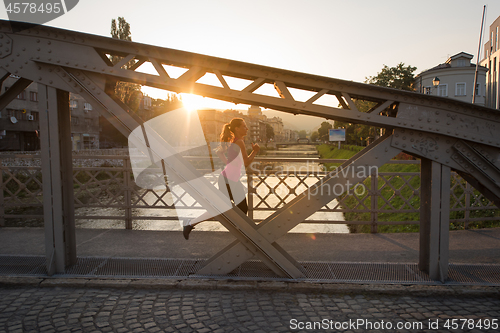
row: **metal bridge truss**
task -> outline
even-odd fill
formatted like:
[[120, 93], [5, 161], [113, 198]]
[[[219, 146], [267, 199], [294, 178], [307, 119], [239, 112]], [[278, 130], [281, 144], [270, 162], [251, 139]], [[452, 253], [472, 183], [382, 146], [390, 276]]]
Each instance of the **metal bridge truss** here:
[[[60, 273], [76, 262], [70, 130], [69, 92], [78, 93], [126, 136], [141, 125], [146, 143], [155, 141], [170, 149], [170, 145], [153, 132], [114, 95], [114, 86], [120, 80], [180, 93], [185, 92], [236, 103], [256, 105], [281, 111], [385, 128], [384, 135], [337, 169], [380, 167], [401, 151], [422, 158], [420, 253], [419, 267], [433, 279], [445, 280], [448, 274], [448, 239], [450, 184], [450, 170], [455, 170], [498, 206], [500, 202], [500, 113], [496, 110], [442, 98], [228, 60], [148, 45], [40, 26], [13, 33], [8, 22], [2, 21], [0, 25], [0, 75], [2, 82], [10, 75], [19, 76], [18, 81], [0, 96], [0, 110], [33, 82], [38, 83], [42, 157], [47, 269], [49, 274]], [[304, 278], [305, 269], [275, 242], [299, 223], [336, 197], [328, 189], [338, 184], [345, 185], [358, 183], [370, 175], [348, 174], [344, 177], [331, 173], [257, 225], [238, 210], [229, 210], [216, 217], [236, 237], [235, 241], [215, 255], [197, 273], [201, 275], [224, 275], [255, 256], [281, 277]], [[217, 190], [201, 177], [200, 182], [187, 191], [208, 210], [217, 211]], [[185, 160], [177, 156], [162, 165], [177, 178], [186, 180], [198, 177], [197, 171]], [[359, 112], [354, 100], [374, 101], [374, 107], [367, 112]], [[263, 95], [259, 89], [269, 85], [275, 88], [277, 96]], [[245, 87], [236, 89], [231, 83], [235, 80], [247, 80]], [[184, 68], [184, 74], [177, 76], [172, 74], [171, 67]], [[154, 74], [140, 72], [141, 67], [147, 65], [154, 70]], [[218, 79], [217, 84], [208, 84], [203, 79], [210, 76]], [[311, 96], [304, 100], [297, 98], [297, 90]], [[142, 148], [154, 157], [155, 153], [149, 146]], [[334, 98], [334, 103], [324, 103], [325, 97]], [[111, 61], [111, 56], [120, 61], [114, 65]]]

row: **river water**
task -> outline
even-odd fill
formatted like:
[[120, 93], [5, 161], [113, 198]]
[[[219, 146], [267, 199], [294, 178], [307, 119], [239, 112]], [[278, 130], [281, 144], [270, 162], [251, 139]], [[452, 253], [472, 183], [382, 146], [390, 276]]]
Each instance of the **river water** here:
[[[289, 191], [288, 187], [296, 187], [296, 194], [300, 193], [306, 189], [305, 185], [299, 184], [299, 180], [295, 177], [289, 177], [284, 181], [272, 175], [266, 178], [267, 187], [262, 185], [257, 188], [258, 195], [254, 196], [254, 205], [258, 205], [259, 196], [264, 199], [272, 207], [280, 203]], [[291, 146], [272, 151], [267, 151], [263, 158], [317, 158], [318, 154], [314, 146], [302, 145], [304, 146]], [[169, 216], [173, 218], [177, 217], [185, 219], [195, 218], [204, 212], [200, 209], [181, 209], [177, 210], [157, 209], [134, 209], [133, 215], [144, 217], [164, 217]], [[267, 166], [268, 173], [272, 167], [274, 171], [292, 171], [305, 172], [322, 171], [322, 166], [314, 162], [288, 162], [284, 163], [278, 162], [262, 162], [261, 168]], [[348, 233], [347, 224], [309, 223], [301, 223], [290, 231], [296, 233]], [[175, 220], [153, 220], [149, 219], [139, 220], [133, 220], [133, 229], [140, 230], [182, 230], [179, 222]], [[77, 227], [84, 228], [123, 228], [123, 221], [76, 219]], [[106, 209], [98, 208], [80, 208], [76, 210], [76, 215], [123, 215], [113, 208]], [[307, 220], [344, 221], [344, 214], [337, 212], [317, 212]], [[196, 226], [196, 231], [228, 231], [218, 222], [207, 221]], [[254, 211], [254, 219], [264, 219], [275, 211]], [[153, 193], [148, 193], [141, 199], [151, 204], [158, 199]], [[307, 177], [303, 182], [309, 187], [319, 180], [314, 177]], [[241, 181], [245, 184], [247, 180], [245, 176]], [[290, 196], [285, 202], [290, 201], [294, 196]], [[336, 206], [336, 199], [330, 204]], [[254, 185], [259, 181], [254, 178]], [[273, 191], [270, 195], [269, 190]]]

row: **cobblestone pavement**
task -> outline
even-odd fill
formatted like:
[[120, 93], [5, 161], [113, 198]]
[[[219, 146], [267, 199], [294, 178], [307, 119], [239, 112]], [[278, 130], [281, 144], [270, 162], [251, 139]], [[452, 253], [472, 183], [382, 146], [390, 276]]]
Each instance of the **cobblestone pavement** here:
[[46, 287], [20, 286], [1, 286], [0, 291], [0, 332], [304, 332], [323, 332], [330, 331], [353, 332], [464, 332], [495, 332], [500, 318], [500, 300], [497, 295], [488, 294], [420, 296], [407, 294], [399, 295], [389, 295], [369, 293], [292, 292], [253, 290], [207, 290], [106, 288]]

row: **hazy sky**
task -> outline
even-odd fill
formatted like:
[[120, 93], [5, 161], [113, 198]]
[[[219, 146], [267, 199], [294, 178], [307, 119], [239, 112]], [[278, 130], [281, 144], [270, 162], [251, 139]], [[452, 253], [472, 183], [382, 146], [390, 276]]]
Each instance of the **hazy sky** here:
[[[112, 18], [123, 17], [131, 24], [132, 39], [138, 42], [236, 60], [325, 76], [361, 82], [368, 76], [376, 75], [384, 65], [394, 66], [401, 62], [417, 67], [417, 73], [446, 61], [449, 56], [463, 51], [476, 56], [478, 45], [483, 5], [487, 5], [486, 32], [491, 23], [500, 15], [500, 0], [481, 1], [473, 0], [422, 0], [418, 1], [396, 0], [248, 0], [144, 0], [140, 1], [106, 0], [81, 0], [72, 11], [46, 24], [56, 27], [106, 36], [110, 36], [110, 23]], [[8, 19], [3, 5], [0, 11], [1, 18]]]

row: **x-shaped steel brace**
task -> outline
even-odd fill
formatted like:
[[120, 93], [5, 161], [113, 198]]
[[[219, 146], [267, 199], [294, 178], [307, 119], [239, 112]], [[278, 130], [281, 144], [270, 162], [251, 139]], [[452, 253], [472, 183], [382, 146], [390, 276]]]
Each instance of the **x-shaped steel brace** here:
[[[257, 236], [288, 258], [289, 261], [297, 265], [296, 261], [292, 258], [275, 241], [284, 235], [298, 224], [330, 202], [343, 192], [337, 192], [338, 187], [346, 190], [370, 176], [377, 176], [379, 167], [402, 151], [391, 146], [391, 134], [387, 134], [377, 140], [365, 149], [354, 156], [328, 175], [262, 222], [255, 229]], [[204, 267], [197, 272], [199, 275], [227, 274], [254, 256], [254, 252], [249, 250], [246, 244], [238, 239], [227, 246], [209, 260]]]
[[[140, 126], [145, 144], [142, 150], [151, 156], [151, 161], [161, 161], [164, 171], [206, 209], [210, 212], [238, 239], [211, 258], [197, 274], [222, 275], [229, 273], [246, 261], [256, 256], [278, 275], [295, 279], [305, 277], [305, 269], [277, 244], [276, 240], [285, 234], [302, 221], [338, 196], [336, 191], [337, 185], [346, 190], [370, 176], [369, 168], [378, 168], [402, 150], [391, 147], [390, 134], [384, 136], [346, 162], [334, 172], [331, 173], [257, 226], [253, 221], [238, 209], [228, 207], [222, 193], [218, 190], [183, 158], [154, 130], [145, 123], [138, 121], [124, 110], [124, 106], [111, 97], [96, 84], [88, 84], [93, 81], [81, 71], [64, 70], [70, 77], [60, 74], [61, 79], [65, 79], [70, 87], [76, 86], [82, 88], [78, 93], [96, 105], [100, 112], [118, 120], [122, 126], [117, 127], [128, 137], [134, 129]], [[169, 157], [164, 159], [155, 147], [159, 147], [170, 152]], [[357, 168], [364, 168], [364, 170], [353, 170]]]
[[[131, 116], [125, 111], [123, 106], [118, 103], [96, 84], [91, 84], [91, 89], [88, 88], [91, 77], [87, 76], [82, 72], [68, 69], [59, 72], [61, 78], [66, 80], [70, 87], [83, 88], [77, 92], [88, 101], [92, 102], [101, 113], [112, 116], [107, 118], [117, 118], [122, 126], [118, 127], [124, 135], [129, 136], [135, 128], [141, 127], [143, 138], [139, 136], [135, 142], [139, 145], [145, 144], [139, 149], [151, 157], [151, 162], [158, 165], [160, 160], [169, 178], [178, 184], [224, 225], [238, 240], [245, 247], [244, 251], [259, 258], [277, 274], [284, 277], [297, 278], [304, 277], [303, 268], [284, 251], [279, 247], [271, 243], [257, 231], [257, 227], [253, 221], [239, 210], [227, 205], [227, 201], [223, 194], [218, 190], [191, 165], [160, 135], [147, 124]], [[165, 151], [169, 151], [168, 158], [161, 156]]]

